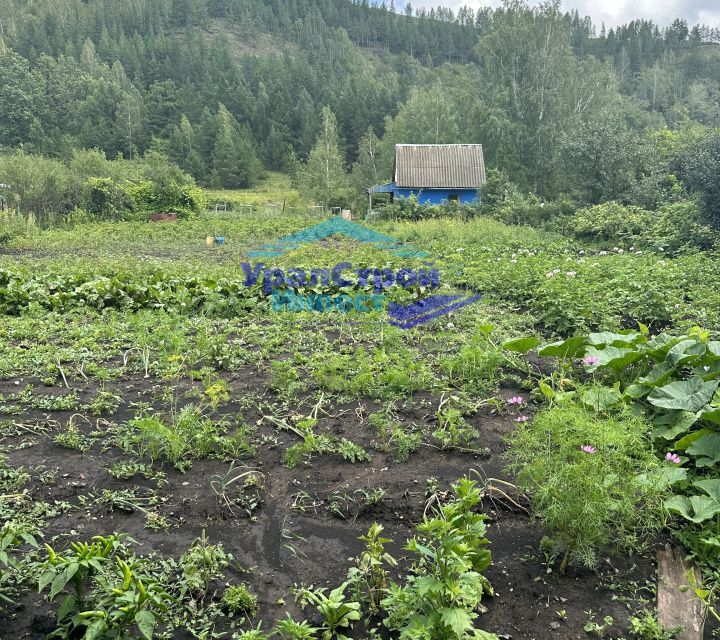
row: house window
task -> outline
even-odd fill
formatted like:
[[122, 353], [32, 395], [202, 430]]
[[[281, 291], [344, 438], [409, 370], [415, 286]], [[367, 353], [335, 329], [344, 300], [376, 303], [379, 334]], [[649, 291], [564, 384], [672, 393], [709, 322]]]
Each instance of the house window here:
[[449, 194], [448, 199], [450, 201], [458, 202], [459, 200], [459, 194], [455, 193], [453, 194]]

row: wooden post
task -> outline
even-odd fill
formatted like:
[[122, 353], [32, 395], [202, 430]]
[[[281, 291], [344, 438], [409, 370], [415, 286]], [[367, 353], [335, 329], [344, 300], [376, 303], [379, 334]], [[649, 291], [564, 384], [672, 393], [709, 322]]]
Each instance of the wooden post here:
[[702, 603], [689, 587], [686, 575], [688, 571], [693, 571], [695, 580], [699, 585], [700, 579], [699, 572], [695, 566], [686, 564], [684, 551], [666, 544], [664, 549], [659, 550], [657, 554], [658, 566], [657, 604], [658, 612], [658, 620], [664, 628], [684, 627], [684, 631], [677, 636], [678, 640], [702, 640], [704, 624], [704, 613]]
[[370, 215], [372, 211], [372, 190], [368, 189], [368, 215]]

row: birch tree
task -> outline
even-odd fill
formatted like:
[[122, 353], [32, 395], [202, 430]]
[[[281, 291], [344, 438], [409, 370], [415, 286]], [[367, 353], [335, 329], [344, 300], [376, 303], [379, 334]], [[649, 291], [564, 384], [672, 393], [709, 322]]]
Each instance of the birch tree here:
[[320, 133], [309, 155], [307, 163], [300, 172], [299, 179], [299, 186], [302, 193], [316, 203], [325, 207], [345, 204], [349, 196], [349, 180], [345, 170], [345, 164], [340, 149], [340, 142], [336, 117], [329, 107], [325, 107], [322, 112], [322, 124]]

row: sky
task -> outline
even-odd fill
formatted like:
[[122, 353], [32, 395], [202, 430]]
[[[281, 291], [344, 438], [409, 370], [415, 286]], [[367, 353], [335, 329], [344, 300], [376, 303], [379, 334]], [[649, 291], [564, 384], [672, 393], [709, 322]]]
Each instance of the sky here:
[[[670, 24], [674, 18], [680, 17], [687, 20], [690, 26], [700, 23], [713, 27], [720, 27], [720, 0], [563, 0], [563, 10], [578, 10], [581, 15], [590, 15], [598, 28], [604, 22], [608, 28], [621, 24], [640, 17], [650, 19], [662, 26]], [[500, 6], [500, 0], [410, 0], [413, 7], [447, 6], [456, 9], [464, 5], [476, 8], [484, 6]], [[538, 0], [529, 0], [532, 5], [538, 4]], [[396, 0], [396, 5], [402, 4]]]

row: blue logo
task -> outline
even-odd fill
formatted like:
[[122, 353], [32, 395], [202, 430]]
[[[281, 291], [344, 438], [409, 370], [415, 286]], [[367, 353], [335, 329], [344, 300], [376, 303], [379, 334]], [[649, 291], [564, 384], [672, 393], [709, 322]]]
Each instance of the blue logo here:
[[[382, 308], [384, 297], [381, 292], [394, 286], [409, 288], [419, 286], [433, 290], [440, 286], [439, 271], [428, 266], [418, 269], [378, 269], [364, 268], [353, 270], [351, 263], [343, 262], [330, 269], [290, 269], [268, 268], [262, 263], [255, 264], [243, 263], [242, 267], [246, 277], [245, 286], [252, 286], [261, 282], [264, 293], [271, 297], [273, 311], [370, 311]], [[335, 217], [309, 228], [267, 244], [247, 254], [252, 257], [278, 257], [305, 244], [326, 239], [335, 235], [341, 235], [403, 257], [426, 258], [428, 254], [385, 235], [343, 218]], [[423, 299], [404, 306], [390, 301], [388, 308], [390, 324], [405, 329], [423, 324], [480, 300], [480, 295], [465, 297], [458, 295], [431, 295]], [[347, 289], [355, 287], [362, 289], [372, 288], [374, 295], [341, 293], [337, 295], [312, 293], [305, 294], [295, 293], [295, 289], [310, 286], [329, 286], [331, 281], [335, 286]]]

